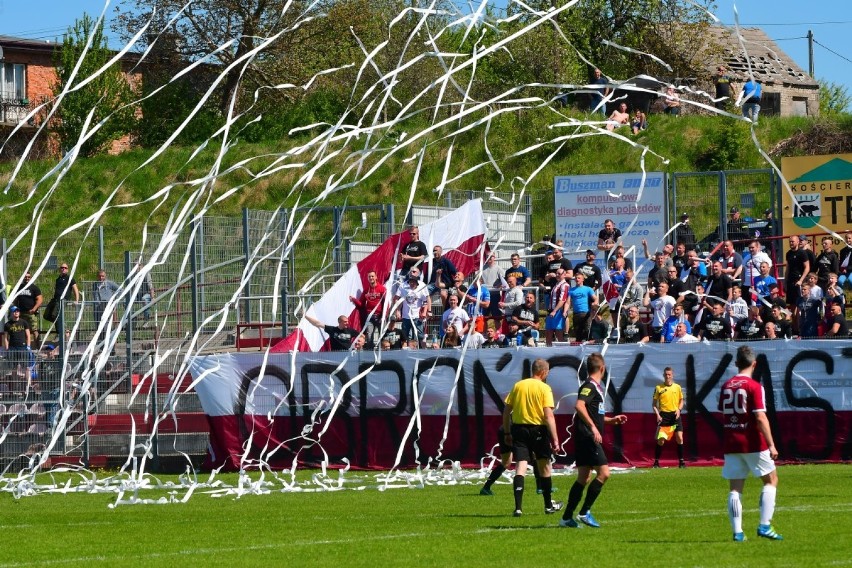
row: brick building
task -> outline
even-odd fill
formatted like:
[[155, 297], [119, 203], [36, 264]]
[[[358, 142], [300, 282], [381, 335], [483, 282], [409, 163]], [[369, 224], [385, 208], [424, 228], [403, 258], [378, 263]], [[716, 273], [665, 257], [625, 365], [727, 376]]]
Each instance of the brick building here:
[[[53, 98], [52, 89], [57, 79], [54, 63], [54, 52], [62, 45], [49, 41], [32, 40], [0, 35], [0, 135], [6, 144], [0, 155], [0, 159], [13, 159], [20, 155], [23, 149], [35, 134], [44, 113], [35, 112], [39, 105]], [[57, 151], [48, 137], [43, 135], [29, 156], [37, 158], [44, 157]], [[117, 153], [129, 147], [131, 141], [129, 135], [112, 142], [111, 153]], [[141, 75], [137, 72], [128, 76], [128, 81], [135, 86], [141, 82]], [[126, 62], [128, 69], [134, 62], [130, 57]], [[19, 130], [10, 138], [15, 128], [20, 126]]]

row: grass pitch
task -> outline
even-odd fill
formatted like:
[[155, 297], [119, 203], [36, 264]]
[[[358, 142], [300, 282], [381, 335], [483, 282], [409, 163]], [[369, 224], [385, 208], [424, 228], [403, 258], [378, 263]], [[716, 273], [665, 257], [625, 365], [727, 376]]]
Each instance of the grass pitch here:
[[[541, 496], [535, 494], [532, 475], [527, 478], [523, 518], [512, 518], [512, 490], [506, 482], [494, 486], [494, 497], [478, 496], [480, 485], [447, 485], [408, 489], [281, 493], [213, 498], [200, 488], [186, 504], [109, 506], [117, 501], [114, 494], [79, 493], [35, 496], [16, 500], [7, 493], [0, 494], [0, 567], [46, 565], [133, 566], [237, 566], [274, 563], [293, 566], [485, 566], [586, 564], [600, 566], [838, 566], [852, 565], [852, 468], [848, 465], [781, 466], [775, 526], [786, 540], [776, 543], [757, 538], [759, 479], [748, 480], [744, 497], [744, 526], [749, 542], [733, 543], [726, 511], [727, 487], [718, 468], [642, 470], [612, 476], [593, 510], [603, 528], [558, 529], [559, 515], [544, 515]], [[557, 499], [564, 499], [574, 476], [556, 475]], [[373, 474], [350, 473], [353, 478], [374, 484]], [[224, 482], [236, 485], [236, 476], [222, 476]]]

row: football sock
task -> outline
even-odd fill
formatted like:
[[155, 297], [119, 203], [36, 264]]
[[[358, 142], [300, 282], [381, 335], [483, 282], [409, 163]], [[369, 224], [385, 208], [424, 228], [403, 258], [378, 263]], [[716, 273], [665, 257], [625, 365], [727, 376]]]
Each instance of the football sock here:
[[655, 446], [654, 459], [655, 461], [659, 461], [659, 459], [662, 453], [663, 446], [658, 444]]
[[563, 514], [563, 519], [567, 520], [572, 518], [574, 512], [582, 497], [585, 486], [576, 481], [575, 481], [570, 490], [566, 507]]
[[502, 474], [506, 469], [502, 463], [498, 463], [495, 467], [491, 472], [484, 486], [484, 489], [489, 489], [493, 484]]
[[545, 508], [552, 508], [552, 477], [542, 477], [540, 481], [544, 502]]
[[538, 464], [538, 459], [532, 461], [533, 474], [535, 478], [536, 484], [536, 490], [542, 489], [543, 491], [543, 487], [541, 484], [541, 479]]
[[514, 493], [515, 507], [516, 510], [522, 510], [522, 505], [524, 486], [524, 475], [515, 475], [513, 482]]
[[759, 501], [760, 519], [760, 525], [770, 525], [774, 514], [777, 487], [768, 484], [763, 486]]
[[728, 512], [734, 534], [742, 532], [742, 509], [740, 497], [740, 493], [736, 491], [732, 491], [729, 493], [728, 504]]
[[579, 513], [583, 515], [589, 512], [600, 493], [604, 485], [601, 481], [596, 478], [589, 485], [585, 499]]
[[679, 461], [683, 461], [683, 444], [677, 444], [677, 452], [679, 460]]

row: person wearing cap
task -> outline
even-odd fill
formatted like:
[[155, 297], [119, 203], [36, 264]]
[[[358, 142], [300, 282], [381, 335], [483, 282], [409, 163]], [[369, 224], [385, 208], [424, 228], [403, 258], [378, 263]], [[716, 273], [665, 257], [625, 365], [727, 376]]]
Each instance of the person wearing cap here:
[[4, 330], [3, 345], [6, 350], [29, 350], [31, 343], [30, 325], [29, 322], [21, 318], [21, 310], [16, 306], [11, 306], [10, 311], [11, 319], [5, 323]]
[[728, 240], [733, 241], [737, 252], [741, 252], [745, 246], [744, 240], [748, 239], [748, 233], [740, 212], [738, 207], [732, 207], [730, 211], [731, 217], [727, 224], [727, 236]]
[[585, 285], [597, 292], [602, 284], [602, 272], [595, 262], [596, 252], [592, 249], [588, 249], [586, 252], [586, 261], [577, 265], [575, 272], [575, 276], [579, 273], [583, 274], [585, 278]]
[[31, 331], [29, 322], [21, 318], [21, 313], [19, 308], [13, 305], [10, 309], [11, 319], [4, 324], [3, 345], [10, 357], [13, 363], [26, 365], [28, 371], [28, 375], [35, 363], [35, 357], [31, 350]]
[[675, 230], [675, 244], [684, 244], [687, 251], [695, 249], [696, 243], [696, 238], [690, 223], [689, 213], [683, 212], [680, 217], [680, 223]]

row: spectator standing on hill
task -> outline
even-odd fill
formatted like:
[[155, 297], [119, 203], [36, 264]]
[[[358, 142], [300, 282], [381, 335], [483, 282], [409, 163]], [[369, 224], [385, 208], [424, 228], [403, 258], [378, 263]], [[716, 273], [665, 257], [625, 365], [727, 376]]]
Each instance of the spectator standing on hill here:
[[782, 536], [775, 531], [771, 524], [775, 508], [778, 479], [774, 461], [778, 456], [766, 411], [764, 388], [753, 377], [757, 359], [749, 347], [743, 346], [737, 350], [735, 361], [738, 371], [736, 375], [725, 382], [720, 391], [719, 406], [723, 422], [725, 462], [722, 471], [723, 478], [729, 480], [728, 513], [732, 528], [734, 541], [746, 541], [742, 523], [743, 511], [741, 497], [746, 479], [750, 473], [762, 479], [763, 487], [759, 500], [760, 520], [756, 536], [773, 540], [783, 540]]
[[604, 102], [605, 97], [609, 95], [610, 91], [608, 85], [609, 81], [602, 73], [600, 69], [596, 68], [595, 67], [591, 84], [600, 86], [591, 94], [591, 110], [594, 112], [598, 112], [605, 116], [606, 114], [606, 106]]
[[758, 122], [758, 118], [761, 107], [760, 105], [762, 92], [762, 85], [753, 77], [744, 83], [742, 97], [743, 95], [742, 113], [744, 117], [750, 119], [755, 126]]
[[717, 109], [725, 111], [727, 106], [732, 99], [732, 86], [733, 78], [727, 73], [726, 68], [722, 65], [717, 66], [717, 72], [714, 77], [715, 95], [716, 100], [714, 104]]
[[[605, 387], [602, 383], [606, 370], [604, 359], [599, 353], [593, 353], [586, 358], [587, 379], [580, 385], [575, 408], [576, 414], [574, 424], [575, 458], [577, 469], [577, 477], [569, 492], [568, 501], [559, 527], [578, 528], [578, 521], [592, 528], [599, 528], [600, 524], [592, 515], [591, 510], [610, 475], [607, 457], [602, 446], [605, 424], [622, 425], [627, 422], [627, 416], [622, 414], [612, 417], [605, 417]], [[582, 498], [585, 490], [586, 495], [576, 519], [574, 513]], [[597, 472], [594, 480], [590, 479], [592, 471]]]

